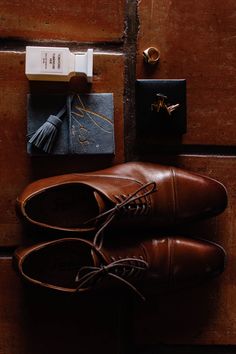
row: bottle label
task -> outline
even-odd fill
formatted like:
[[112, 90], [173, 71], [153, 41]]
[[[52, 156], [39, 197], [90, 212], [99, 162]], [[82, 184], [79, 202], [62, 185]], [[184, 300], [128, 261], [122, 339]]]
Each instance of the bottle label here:
[[60, 73], [64, 72], [63, 71], [63, 53], [64, 52], [55, 50], [56, 51], [42, 51], [41, 54], [41, 72]]

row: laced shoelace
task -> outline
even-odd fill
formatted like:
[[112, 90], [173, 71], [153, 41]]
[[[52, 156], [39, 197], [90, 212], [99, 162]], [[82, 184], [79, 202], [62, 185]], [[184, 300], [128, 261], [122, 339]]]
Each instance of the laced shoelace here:
[[[92, 266], [83, 266], [78, 272], [75, 281], [77, 282], [77, 286], [76, 290], [79, 291], [84, 288], [90, 288], [105, 277], [110, 277], [117, 280], [130, 289], [143, 300], [145, 300], [144, 296], [140, 292], [136, 287], [123, 277], [137, 276], [139, 274], [144, 272], [148, 269], [149, 265], [145, 260], [135, 257], [127, 257], [122, 259], [116, 260], [106, 265], [102, 265], [98, 267]], [[133, 213], [134, 215], [143, 214], [146, 208], [146, 204], [143, 204], [142, 199], [146, 199], [148, 195], [156, 191], [156, 182], [148, 182], [128, 196], [122, 196], [123, 200], [118, 203], [112, 208], [96, 217], [89, 220], [86, 223], [93, 221], [97, 221], [105, 217], [105, 220], [95, 235], [93, 242], [95, 251], [100, 251], [103, 243], [103, 231], [119, 213], [124, 212]], [[134, 203], [139, 200], [139, 204]], [[85, 272], [85, 274], [81, 274]]]
[[[77, 289], [75, 290], [79, 291], [84, 288], [90, 288], [99, 281], [108, 276], [112, 278], [117, 280], [130, 289], [144, 301], [145, 297], [142, 295], [138, 289], [123, 277], [126, 273], [127, 277], [137, 274], [136, 275], [147, 270], [148, 266], [147, 262], [141, 259], [135, 258], [125, 258], [114, 261], [107, 265], [101, 265], [100, 267], [86, 266], [81, 268], [77, 274], [75, 281], [78, 283]], [[86, 271], [86, 274], [82, 275], [80, 274]], [[116, 273], [120, 273], [119, 275]]]
[[[127, 197], [123, 196], [123, 200], [115, 205], [114, 207], [99, 215], [87, 221], [86, 224], [94, 221], [96, 222], [105, 217], [105, 221], [101, 225], [101, 226], [95, 235], [94, 239], [94, 243], [97, 248], [101, 250], [102, 244], [102, 239], [101, 235], [104, 230], [112, 221], [116, 216], [122, 212], [127, 212], [133, 215], [137, 215], [139, 213], [141, 216], [144, 212], [147, 204], [143, 204], [142, 199], [145, 198], [157, 190], [155, 182], [148, 182], [139, 188]], [[139, 199], [140, 204], [134, 203]], [[151, 188], [148, 191], [147, 188]]]

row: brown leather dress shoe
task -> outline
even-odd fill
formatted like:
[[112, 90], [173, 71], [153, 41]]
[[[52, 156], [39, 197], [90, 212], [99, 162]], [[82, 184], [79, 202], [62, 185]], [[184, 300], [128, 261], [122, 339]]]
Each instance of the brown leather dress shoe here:
[[225, 263], [225, 252], [222, 247], [214, 243], [202, 240], [166, 237], [167, 238], [154, 238], [130, 245], [126, 244], [103, 246], [99, 249], [93, 243], [83, 239], [69, 238], [43, 243], [26, 248], [16, 250], [14, 260], [20, 274], [27, 282], [42, 287], [69, 293], [83, 292], [89, 290], [114, 288], [125, 285], [141, 296], [139, 289], [143, 292], [156, 292], [176, 288], [215, 276], [223, 271]]
[[104, 170], [90, 173], [64, 175], [42, 179], [28, 185], [19, 197], [17, 201], [19, 212], [31, 225], [36, 225], [45, 228], [75, 232], [94, 231], [111, 223], [111, 226], [134, 227], [161, 227], [212, 216], [219, 214], [224, 210], [227, 204], [227, 195], [226, 190], [222, 184], [210, 178], [173, 167], [169, 167], [151, 163], [131, 162], [112, 167]]

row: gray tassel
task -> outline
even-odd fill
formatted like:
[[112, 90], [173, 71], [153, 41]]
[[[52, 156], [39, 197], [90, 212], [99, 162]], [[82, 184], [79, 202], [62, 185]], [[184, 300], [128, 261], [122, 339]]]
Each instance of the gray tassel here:
[[66, 110], [66, 104], [57, 115], [50, 115], [46, 122], [35, 132], [33, 134], [29, 139], [29, 143], [33, 145], [47, 153], [49, 153], [52, 149], [55, 139], [62, 123], [62, 119], [59, 119], [62, 117]]

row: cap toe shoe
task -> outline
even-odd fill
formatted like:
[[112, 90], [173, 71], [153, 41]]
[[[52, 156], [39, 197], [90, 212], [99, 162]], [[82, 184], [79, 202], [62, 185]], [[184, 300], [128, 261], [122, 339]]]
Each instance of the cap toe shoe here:
[[225, 262], [225, 251], [218, 245], [210, 242], [183, 238], [165, 237], [161, 238], [154, 238], [133, 244], [121, 244], [117, 247], [111, 244], [98, 250], [95, 245], [89, 241], [76, 238], [67, 238], [31, 246], [31, 247], [18, 249], [15, 253], [14, 259], [18, 270], [23, 279], [34, 285], [61, 292], [72, 293], [81, 292], [92, 290], [127, 286], [139, 293], [135, 286], [142, 292], [149, 290], [155, 292], [181, 287], [215, 276], [223, 271]]
[[95, 231], [112, 215], [112, 225], [126, 227], [161, 227], [194, 220], [219, 214], [224, 210], [227, 204], [227, 193], [223, 185], [216, 180], [180, 169], [150, 163], [132, 162], [119, 165], [100, 171], [90, 173], [62, 175], [39, 180], [28, 185], [18, 198], [17, 203], [20, 214], [29, 224], [45, 228], [75, 232]]

